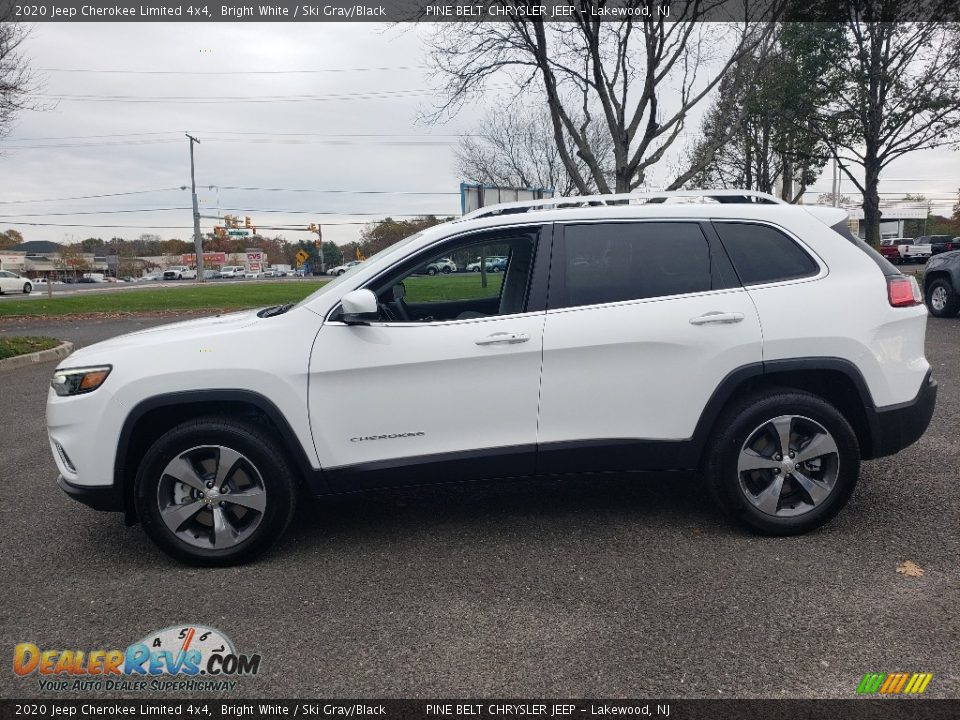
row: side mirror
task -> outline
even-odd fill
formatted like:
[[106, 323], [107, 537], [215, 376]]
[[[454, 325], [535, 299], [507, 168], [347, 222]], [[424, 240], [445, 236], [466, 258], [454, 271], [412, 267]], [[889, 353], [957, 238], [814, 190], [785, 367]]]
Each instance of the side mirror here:
[[347, 324], [366, 324], [370, 322], [380, 320], [376, 295], [369, 289], [359, 289], [349, 292], [341, 298], [342, 316], [342, 321]]

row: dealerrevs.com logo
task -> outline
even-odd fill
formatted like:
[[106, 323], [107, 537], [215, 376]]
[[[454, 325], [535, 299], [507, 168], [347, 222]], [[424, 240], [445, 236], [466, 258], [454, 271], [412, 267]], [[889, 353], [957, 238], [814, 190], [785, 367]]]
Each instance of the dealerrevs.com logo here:
[[150, 634], [125, 649], [41, 649], [37, 644], [29, 642], [17, 644], [14, 649], [13, 671], [20, 677], [36, 677], [40, 691], [103, 691], [126, 692], [149, 691], [233, 691], [238, 684], [237, 677], [257, 675], [262, 657], [258, 654], [243, 654], [237, 652], [232, 641], [223, 633], [215, 629], [194, 624], [169, 627]]

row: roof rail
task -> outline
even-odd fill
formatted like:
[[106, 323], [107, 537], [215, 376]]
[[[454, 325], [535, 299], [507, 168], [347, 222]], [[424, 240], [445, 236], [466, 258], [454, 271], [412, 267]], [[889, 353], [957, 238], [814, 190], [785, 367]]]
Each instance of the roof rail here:
[[762, 204], [788, 204], [783, 200], [769, 194], [751, 190], [718, 190], [702, 189], [700, 190], [607, 194], [583, 196], [567, 196], [497, 204], [480, 208], [462, 216], [458, 221], [473, 219], [500, 214], [511, 214], [537, 209], [572, 207], [587, 205], [612, 204], [621, 205], [628, 204], [632, 201], [640, 201], [644, 204], [676, 197], [698, 197], [724, 203], [750, 202], [754, 200]]

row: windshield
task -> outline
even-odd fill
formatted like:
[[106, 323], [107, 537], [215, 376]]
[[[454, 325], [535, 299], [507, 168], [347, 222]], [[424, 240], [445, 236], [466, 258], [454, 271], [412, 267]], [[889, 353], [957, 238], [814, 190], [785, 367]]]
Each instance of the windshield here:
[[304, 299], [298, 303], [295, 307], [300, 307], [311, 302], [317, 298], [334, 289], [348, 280], [368, 263], [378, 260], [394, 252], [399, 250], [421, 236], [424, 233], [421, 231], [387, 247], [376, 253], [363, 262], [358, 262], [350, 266], [348, 270], [334, 279], [326, 283]]

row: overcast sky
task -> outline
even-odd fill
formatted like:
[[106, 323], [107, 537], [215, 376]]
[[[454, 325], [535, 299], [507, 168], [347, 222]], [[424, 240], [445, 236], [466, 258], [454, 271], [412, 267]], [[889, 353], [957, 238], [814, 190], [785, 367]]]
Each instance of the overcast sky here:
[[[436, 102], [421, 35], [424, 29], [361, 24], [192, 24], [46, 23], [35, 25], [24, 50], [44, 81], [47, 110], [22, 114], [0, 148], [0, 229], [18, 228], [28, 240], [75, 241], [89, 236], [134, 238], [145, 231], [190, 240], [192, 219], [190, 209], [86, 215], [69, 213], [190, 207], [189, 164], [187, 130], [202, 141], [195, 149], [201, 215], [250, 214], [258, 226], [303, 226], [316, 221], [324, 224], [324, 238], [341, 244], [355, 239], [365, 219], [425, 213], [459, 214], [459, 185], [453, 155], [457, 134], [475, 128], [485, 108], [480, 104], [465, 108], [455, 120], [438, 127], [418, 122], [419, 113]], [[923, 192], [949, 206], [960, 184], [960, 154], [951, 148], [915, 154], [887, 168], [881, 192]], [[138, 194], [70, 201], [21, 202], [123, 192]], [[307, 232], [263, 230], [293, 240], [309, 238]], [[392, 194], [293, 192], [289, 190], [387, 191]], [[13, 225], [13, 220], [78, 226], [72, 227]], [[653, 184], [668, 179], [666, 165], [651, 177]], [[814, 188], [829, 191], [830, 180], [825, 176]], [[216, 221], [204, 218], [200, 228], [208, 232]], [[283, 189], [279, 191], [227, 189], [236, 187]], [[493, 92], [483, 102], [499, 103]]]

